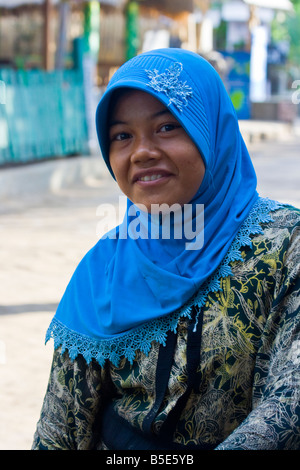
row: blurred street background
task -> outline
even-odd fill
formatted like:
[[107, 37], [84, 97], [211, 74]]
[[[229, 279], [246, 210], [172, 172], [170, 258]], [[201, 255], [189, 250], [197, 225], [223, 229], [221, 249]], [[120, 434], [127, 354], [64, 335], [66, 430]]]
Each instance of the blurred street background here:
[[52, 342], [44, 346], [45, 333], [66, 286], [80, 259], [97, 241], [102, 233], [100, 204], [109, 204], [119, 210], [120, 191], [107, 172], [98, 148], [94, 124], [95, 108], [113, 72], [126, 60], [141, 52], [159, 47], [183, 47], [205, 56], [219, 72], [235, 107], [242, 132], [258, 175], [258, 188], [261, 195], [300, 207], [299, 162], [300, 126], [300, 0], [108, 0], [94, 1], [72, 0], [0, 0], [0, 450], [30, 449], [48, 380], [53, 350]]

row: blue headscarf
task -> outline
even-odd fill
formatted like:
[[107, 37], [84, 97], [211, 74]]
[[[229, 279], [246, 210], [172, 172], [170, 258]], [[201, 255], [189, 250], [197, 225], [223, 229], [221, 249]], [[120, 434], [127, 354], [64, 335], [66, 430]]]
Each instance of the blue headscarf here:
[[[46, 337], [54, 336], [55, 344], [68, 348], [72, 358], [81, 352], [88, 361], [94, 356], [102, 365], [106, 357], [116, 364], [123, 355], [132, 360], [137, 349], [148, 352], [152, 340], [164, 342], [167, 331], [176, 327], [180, 315], [189, 315], [191, 300], [197, 296], [197, 305], [202, 306], [208, 291], [220, 289], [220, 277], [230, 274], [229, 262], [240, 257], [239, 249], [243, 241], [236, 245], [234, 241], [258, 199], [256, 188], [256, 176], [246, 147], [240, 132], [235, 110], [219, 76], [210, 64], [197, 54], [180, 49], [161, 49], [141, 54], [124, 64], [113, 76], [97, 108], [96, 123], [99, 141], [103, 157], [109, 170], [114, 177], [109, 161], [108, 116], [112, 97], [119, 88], [137, 89], [149, 93], [162, 102], [172, 113], [196, 145], [205, 163], [205, 175], [197, 193], [191, 202], [193, 209], [198, 204], [204, 204], [204, 243], [200, 249], [186, 249], [186, 239], [135, 239], [123, 236], [128, 230], [134, 205], [129, 200], [123, 223], [114, 232], [115, 236], [104, 236], [87, 254], [77, 268], [65, 292]], [[248, 225], [248, 235], [260, 230], [256, 225]], [[141, 214], [141, 224], [149, 217]]]

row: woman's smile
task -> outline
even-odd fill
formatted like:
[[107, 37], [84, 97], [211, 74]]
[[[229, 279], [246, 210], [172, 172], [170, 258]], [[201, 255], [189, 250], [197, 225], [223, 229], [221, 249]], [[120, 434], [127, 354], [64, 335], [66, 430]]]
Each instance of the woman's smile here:
[[122, 191], [134, 204], [143, 204], [150, 212], [152, 204], [166, 204], [170, 206], [176, 203], [181, 205], [189, 203], [200, 187], [205, 171], [204, 163], [196, 146], [170, 111], [157, 99], [145, 92], [134, 90], [127, 90], [122, 93], [115, 102], [110, 118], [109, 132], [110, 150], [110, 163], [116, 179]]
[[145, 170], [137, 171], [133, 178], [133, 183], [149, 183], [147, 184], [154, 183], [165, 183], [167, 178], [169, 178], [173, 175], [171, 173], [165, 170], [154, 169], [152, 170]]

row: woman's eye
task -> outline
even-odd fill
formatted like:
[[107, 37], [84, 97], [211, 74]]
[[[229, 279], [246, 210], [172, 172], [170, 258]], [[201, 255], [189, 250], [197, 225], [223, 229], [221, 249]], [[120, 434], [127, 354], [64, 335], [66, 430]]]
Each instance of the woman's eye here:
[[173, 124], [167, 124], [163, 125], [160, 129], [161, 132], [169, 132], [177, 128], [178, 126], [179, 128], [179, 125]]
[[128, 133], [124, 132], [119, 132], [121, 133], [118, 133], [112, 136], [111, 140], [114, 141], [122, 141], [127, 139], [131, 137], [130, 136]]

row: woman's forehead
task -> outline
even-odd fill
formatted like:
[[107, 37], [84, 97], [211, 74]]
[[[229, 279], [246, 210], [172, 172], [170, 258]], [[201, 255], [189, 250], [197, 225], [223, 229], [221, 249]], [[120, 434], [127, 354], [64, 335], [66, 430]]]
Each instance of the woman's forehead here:
[[155, 117], [159, 115], [166, 114], [173, 115], [171, 111], [159, 100], [155, 97], [148, 93], [140, 90], [134, 89], [123, 89], [116, 92], [113, 96], [110, 105], [109, 124], [116, 119], [116, 115], [120, 114], [125, 115], [131, 112], [134, 112], [137, 107], [140, 107], [148, 111], [149, 117]]

